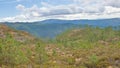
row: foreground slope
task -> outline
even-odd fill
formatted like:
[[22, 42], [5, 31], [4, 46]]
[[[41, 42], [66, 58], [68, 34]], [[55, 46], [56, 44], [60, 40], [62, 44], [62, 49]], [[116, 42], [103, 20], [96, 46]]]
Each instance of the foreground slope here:
[[[34, 66], [32, 65], [36, 63], [36, 65], [40, 63], [39, 62], [43, 61], [44, 60], [41, 55], [45, 54], [44, 51], [44, 45], [45, 45], [41, 40], [37, 39], [36, 39], [31, 35], [26, 32], [22, 31], [18, 31], [8, 27], [8, 26], [1, 24], [0, 25], [0, 67], [3, 68], [29, 68]], [[42, 60], [37, 60], [37, 59], [41, 59]]]
[[102, 29], [100, 28], [94, 28], [88, 27], [84, 29], [79, 29], [69, 30], [64, 33], [63, 34], [58, 36], [56, 39], [60, 46], [64, 46], [64, 47], [69, 49], [66, 51], [70, 51], [71, 57], [69, 57], [69, 61], [70, 65], [76, 65], [76, 68], [78, 67], [79, 68], [120, 68], [120, 52], [119, 54], [120, 50], [120, 31], [118, 30], [114, 30], [111, 28], [110, 27]]
[[102, 28], [94, 28], [88, 27], [80, 29], [72, 29], [65, 32], [61, 34], [53, 40], [47, 41], [42, 42], [44, 41], [35, 38], [26, 32], [20, 31], [15, 30], [10, 28], [5, 25], [0, 25], [0, 67], [3, 68], [120, 68], [120, 41], [120, 31], [118, 30], [114, 30], [111, 28], [110, 27], [101, 29]]

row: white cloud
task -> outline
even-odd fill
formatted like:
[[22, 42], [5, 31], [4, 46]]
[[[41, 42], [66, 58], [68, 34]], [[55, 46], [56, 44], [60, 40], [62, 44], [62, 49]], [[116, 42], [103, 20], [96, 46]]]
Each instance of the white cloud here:
[[[39, 7], [36, 5], [31, 6], [33, 7], [27, 8], [24, 6], [20, 4], [15, 7], [20, 10], [21, 10], [21, 14], [14, 17], [11, 17], [3, 18], [2, 21], [34, 21], [48, 19], [52, 18], [57, 19], [92, 19], [107, 18], [112, 18], [116, 17], [120, 18], [120, 0], [71, 0], [74, 2], [70, 4], [61, 5], [63, 4], [59, 5], [56, 5], [56, 6], [43, 2], [41, 2], [42, 7]], [[19, 1], [21, 0], [17, 0]]]
[[120, 13], [120, 8], [108, 6], [106, 6], [105, 9], [104, 13], [110, 14], [115, 13]]
[[23, 5], [20, 4], [16, 6], [16, 8], [23, 11], [25, 8]]
[[106, 2], [103, 4], [114, 7], [119, 7], [120, 9], [120, 0], [103, 0]]
[[120, 7], [120, 0], [71, 0], [77, 4], [79, 4], [83, 6], [94, 4], [95, 5], [106, 6], [119, 7]]

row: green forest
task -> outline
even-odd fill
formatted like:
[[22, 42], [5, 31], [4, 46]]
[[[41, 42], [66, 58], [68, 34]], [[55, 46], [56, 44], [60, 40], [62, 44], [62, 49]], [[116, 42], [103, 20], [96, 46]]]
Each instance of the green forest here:
[[37, 38], [33, 36], [28, 33], [23, 31], [19, 31], [11, 28], [5, 25], [0, 25], [0, 68], [120, 68], [120, 30], [118, 29], [114, 29], [111, 27], [101, 28], [97, 27], [93, 27], [87, 26], [83, 28], [75, 28], [67, 30], [64, 32], [58, 35], [56, 38], [47, 40], [42, 40], [41, 38]]

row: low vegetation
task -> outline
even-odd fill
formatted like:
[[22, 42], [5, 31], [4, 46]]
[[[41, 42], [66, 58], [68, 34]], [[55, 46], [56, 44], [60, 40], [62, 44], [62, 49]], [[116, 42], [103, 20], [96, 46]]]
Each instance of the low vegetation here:
[[39, 39], [37, 39], [25, 32], [19, 31], [14, 30], [4, 25], [1, 25], [0, 28], [0, 67], [3, 68], [120, 68], [120, 30], [116, 30], [110, 27], [104, 28], [93, 27], [89, 27], [74, 29], [69, 30], [59, 35], [53, 40], [47, 41], [43, 41]]

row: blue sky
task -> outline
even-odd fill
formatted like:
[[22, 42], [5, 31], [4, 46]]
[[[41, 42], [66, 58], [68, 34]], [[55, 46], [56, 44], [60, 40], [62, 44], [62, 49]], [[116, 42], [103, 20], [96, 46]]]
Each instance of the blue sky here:
[[66, 19], [70, 20], [77, 19], [93, 19], [110, 18], [120, 18], [120, 0], [0, 0], [0, 20], [1, 22], [6, 21], [14, 21], [12, 22], [21, 21], [36, 21], [48, 19]]
[[[21, 4], [27, 7], [32, 7], [30, 6], [36, 5], [40, 6], [40, 3], [43, 1], [41, 0], [0, 0], [0, 15], [1, 13], [0, 17], [14, 16], [20, 12], [20, 11], [17, 10], [16, 7], [18, 4]], [[50, 0], [45, 0], [48, 1]]]
[[[36, 6], [41, 7], [41, 2], [45, 2], [55, 5], [64, 4], [68, 4], [72, 2], [73, 1], [61, 0], [0, 0], [0, 18], [11, 16], [15, 16], [15, 15], [19, 14], [20, 11], [17, 10], [16, 7], [18, 4], [21, 4], [25, 6], [26, 7], [32, 7], [34, 5], [38, 5]], [[51, 3], [51, 1], [52, 1], [52, 2]]]

